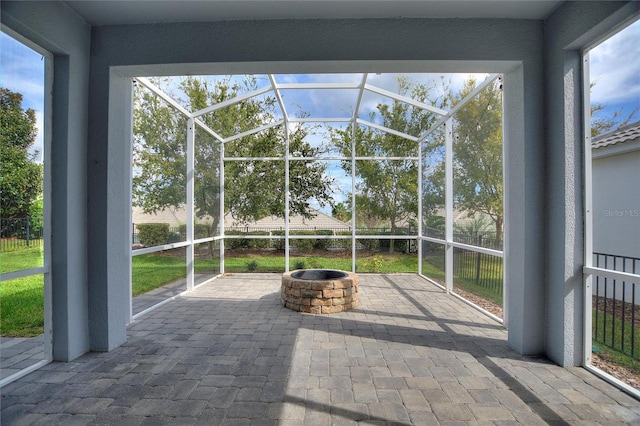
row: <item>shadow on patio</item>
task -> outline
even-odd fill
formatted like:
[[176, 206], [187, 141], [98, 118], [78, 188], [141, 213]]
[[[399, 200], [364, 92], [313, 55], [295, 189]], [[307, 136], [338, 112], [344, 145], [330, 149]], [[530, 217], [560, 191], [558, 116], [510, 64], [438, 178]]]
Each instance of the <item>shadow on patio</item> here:
[[141, 317], [129, 327], [129, 340], [111, 353], [91, 353], [71, 363], [53, 363], [2, 389], [2, 424], [60, 423], [105, 424], [179, 423], [184, 424], [348, 424], [361, 421], [370, 424], [437, 424], [441, 422], [517, 422], [528, 424], [589, 422], [634, 422], [640, 420], [640, 403], [580, 368], [563, 369], [544, 359], [521, 357], [508, 348], [503, 327], [414, 274], [362, 275], [360, 306], [353, 311], [330, 315], [301, 314], [280, 307], [280, 274], [241, 274], [224, 276]]

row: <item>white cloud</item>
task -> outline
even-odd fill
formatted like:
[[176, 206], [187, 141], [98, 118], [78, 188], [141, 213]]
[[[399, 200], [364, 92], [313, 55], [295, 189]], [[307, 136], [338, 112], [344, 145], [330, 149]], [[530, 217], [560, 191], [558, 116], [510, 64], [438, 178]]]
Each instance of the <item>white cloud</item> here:
[[31, 108], [37, 111], [43, 111], [44, 95], [44, 60], [42, 56], [4, 33], [0, 33], [0, 42], [2, 47], [0, 50], [0, 68], [2, 69], [0, 85], [13, 91], [23, 94], [23, 105], [24, 109]]
[[594, 48], [589, 52], [591, 81], [596, 83], [591, 92], [591, 99], [593, 103], [606, 104], [620, 104], [630, 102], [640, 103], [640, 20], [625, 29]]
[[31, 152], [38, 152], [36, 161], [43, 162], [44, 130], [44, 57], [4, 33], [0, 33], [1, 50], [0, 50], [1, 86], [14, 92], [22, 94], [23, 98], [22, 103], [23, 109], [33, 109], [35, 113], [37, 134]]

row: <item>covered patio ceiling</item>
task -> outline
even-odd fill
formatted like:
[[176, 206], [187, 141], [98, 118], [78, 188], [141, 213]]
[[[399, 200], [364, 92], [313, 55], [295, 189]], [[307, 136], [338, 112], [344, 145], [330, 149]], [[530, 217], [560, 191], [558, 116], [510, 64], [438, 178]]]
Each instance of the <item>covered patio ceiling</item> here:
[[516, 1], [510, 0], [427, 0], [397, 1], [381, 0], [377, 1], [357, 0], [340, 1], [330, 0], [254, 0], [160, 1], [101, 1], [71, 0], [64, 2], [91, 25], [111, 25], [155, 23], [225, 21], [236, 20], [294, 19], [399, 18], [489, 18], [530, 19], [544, 19], [565, 0]]

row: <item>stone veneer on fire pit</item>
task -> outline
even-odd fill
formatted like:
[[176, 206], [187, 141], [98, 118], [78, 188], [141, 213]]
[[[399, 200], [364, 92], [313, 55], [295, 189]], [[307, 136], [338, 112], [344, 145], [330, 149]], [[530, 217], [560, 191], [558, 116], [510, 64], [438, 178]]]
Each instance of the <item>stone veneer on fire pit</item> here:
[[281, 297], [282, 305], [291, 310], [308, 313], [326, 314], [347, 311], [357, 306], [359, 292], [358, 288], [359, 278], [355, 273], [332, 270], [298, 270], [284, 273], [282, 278], [281, 291]]

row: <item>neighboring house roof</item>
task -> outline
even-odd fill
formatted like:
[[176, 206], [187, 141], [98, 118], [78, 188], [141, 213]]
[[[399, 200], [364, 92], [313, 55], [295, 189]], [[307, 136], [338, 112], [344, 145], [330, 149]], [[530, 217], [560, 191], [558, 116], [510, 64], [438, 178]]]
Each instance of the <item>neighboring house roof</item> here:
[[596, 149], [614, 145], [624, 143], [640, 140], [640, 121], [621, 127], [611, 132], [594, 137], [592, 141], [592, 149]]
[[[315, 217], [307, 219], [299, 215], [290, 215], [289, 229], [302, 230], [308, 229], [311, 230], [319, 229], [342, 230], [350, 230], [350, 224], [341, 221], [325, 214], [318, 210], [314, 210]], [[233, 218], [227, 223], [227, 215], [225, 222], [226, 227], [232, 226], [240, 228], [244, 227], [259, 228], [284, 228], [284, 218], [275, 216], [269, 216], [252, 223], [244, 224], [234, 224]]]
[[184, 207], [174, 208], [169, 208], [153, 213], [144, 213], [140, 207], [132, 207], [132, 224], [149, 223], [167, 223], [173, 226], [175, 226], [186, 223], [186, 210]]
[[[350, 230], [350, 224], [341, 221], [325, 214], [318, 210], [314, 210], [315, 217], [307, 219], [299, 215], [290, 215], [290, 229], [303, 230], [307, 229], [311, 230], [318, 229], [345, 230]], [[186, 209], [182, 206], [178, 208], [170, 208], [156, 212], [155, 214], [145, 214], [140, 207], [133, 207], [132, 212], [132, 223], [136, 224], [143, 223], [167, 223], [171, 226], [175, 226], [186, 223]], [[247, 227], [254, 228], [284, 229], [284, 218], [273, 216], [269, 216], [261, 219], [255, 222], [245, 223], [241, 223], [228, 214], [225, 217], [225, 228], [243, 228]], [[199, 218], [197, 222], [203, 222], [210, 221], [205, 218]]]

